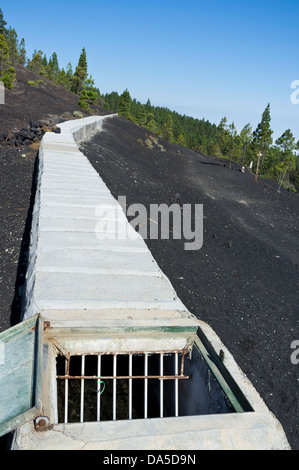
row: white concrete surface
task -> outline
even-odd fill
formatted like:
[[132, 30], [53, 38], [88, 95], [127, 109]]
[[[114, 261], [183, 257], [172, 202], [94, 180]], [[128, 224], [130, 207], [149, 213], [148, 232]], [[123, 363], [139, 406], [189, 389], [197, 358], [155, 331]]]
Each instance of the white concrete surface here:
[[141, 450], [145, 451], [160, 450], [166, 451], [215, 450], [287, 450], [288, 446], [287, 442], [283, 442], [280, 437], [281, 432], [279, 428], [273, 430], [273, 423], [267, 415], [250, 415], [242, 414], [225, 417], [216, 415], [182, 418], [174, 418], [139, 420], [134, 422], [122, 421], [116, 422], [58, 425], [52, 430], [45, 433], [35, 433], [32, 423], [27, 424], [15, 442], [15, 450], [45, 450], [97, 450], [124, 451]]
[[[98, 235], [103, 232], [97, 212], [98, 207], [115, 207], [115, 231], [120, 227], [135, 235], [118, 203], [113, 197], [105, 184], [83, 154], [78, 150], [75, 139], [89, 136], [96, 129], [100, 129], [103, 119], [91, 117], [81, 121], [70, 121], [59, 125], [62, 131], [60, 135], [49, 133], [44, 136], [40, 151], [40, 168], [32, 234], [30, 264], [27, 276], [27, 293], [24, 320], [39, 312], [47, 321], [51, 321], [51, 311], [63, 310], [63, 320], [70, 321], [75, 309], [84, 312], [92, 309], [96, 318], [102, 309], [130, 308], [134, 310], [147, 310], [147, 322], [157, 309], [178, 311], [186, 309], [178, 298], [169, 281], [159, 268], [140, 236], [123, 240], [115, 233], [108, 230], [111, 239], [99, 240]], [[186, 318], [190, 319], [190, 314], [186, 314]]]
[[[104, 119], [113, 117], [91, 117], [76, 121], [70, 121], [59, 125], [62, 131], [60, 135], [49, 133], [44, 136], [40, 149], [39, 173], [33, 219], [24, 311], [24, 320], [38, 313], [51, 324], [51, 334], [60, 338], [65, 334], [63, 329], [76, 330], [77, 337], [74, 341], [68, 334], [64, 339], [66, 348], [79, 347], [81, 327], [84, 334], [84, 346], [96, 349], [104, 341], [108, 349], [111, 343], [115, 345], [131, 344], [132, 350], [145, 350], [157, 341], [179, 347], [189, 341], [196, 333], [198, 326], [202, 328], [216, 351], [225, 350], [225, 364], [254, 409], [253, 413], [198, 417], [68, 425], [54, 425], [53, 429], [44, 433], [36, 433], [31, 422], [23, 426], [15, 433], [14, 449], [159, 449], [163, 450], [212, 449], [289, 449], [285, 435], [279, 423], [266, 406], [214, 332], [205, 324], [198, 321], [186, 308], [178, 297], [172, 285], [156, 263], [142, 238], [110, 239], [99, 239], [97, 231], [98, 216], [96, 210], [100, 203], [120, 207], [102, 180], [85, 157], [78, 149], [77, 142], [90, 136], [100, 129]], [[47, 375], [44, 380], [49, 403], [44, 405], [51, 417], [54, 385], [55, 380]], [[86, 337], [88, 328], [92, 331], [103, 331], [103, 339]], [[123, 213], [120, 211], [123, 226], [132, 231]], [[49, 347], [48, 365], [52, 369], [54, 361]], [[168, 328], [178, 329], [180, 333], [163, 333]]]

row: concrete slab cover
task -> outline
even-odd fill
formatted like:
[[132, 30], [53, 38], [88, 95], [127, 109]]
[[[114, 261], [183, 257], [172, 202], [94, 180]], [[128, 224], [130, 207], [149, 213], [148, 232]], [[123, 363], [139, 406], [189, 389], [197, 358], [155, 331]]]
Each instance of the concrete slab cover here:
[[[113, 198], [103, 181], [76, 146], [75, 139], [90, 137], [91, 133], [101, 128], [104, 117], [91, 117], [78, 121], [71, 121], [60, 124], [61, 134], [45, 134], [40, 151], [40, 168], [31, 246], [30, 263], [27, 275], [27, 294], [24, 318], [40, 313], [45, 320], [52, 321], [50, 311], [63, 309], [65, 321], [69, 321], [73, 311], [78, 310], [83, 312], [87, 309], [98, 310], [110, 308], [152, 309], [156, 318], [156, 309], [185, 310], [169, 281], [158, 266], [140, 236], [122, 239], [114, 237], [113, 227], [108, 240], [99, 237], [97, 207], [115, 208], [115, 220], [125, 233], [134, 233], [117, 201]], [[191, 317], [186, 310], [186, 319]], [[75, 173], [72, 168], [78, 168]]]

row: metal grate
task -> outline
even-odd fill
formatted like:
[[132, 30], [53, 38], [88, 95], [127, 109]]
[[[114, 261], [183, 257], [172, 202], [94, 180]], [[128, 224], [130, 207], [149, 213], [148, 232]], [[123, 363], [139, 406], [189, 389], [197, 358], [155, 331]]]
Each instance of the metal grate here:
[[185, 356], [191, 352], [187, 349], [180, 351], [166, 351], [151, 353], [141, 353], [103, 354], [75, 356], [57, 356], [57, 422], [62, 423], [96, 421], [105, 421], [125, 419], [146, 419], [154, 417], [179, 417], [179, 381], [190, 379], [184, 374]]

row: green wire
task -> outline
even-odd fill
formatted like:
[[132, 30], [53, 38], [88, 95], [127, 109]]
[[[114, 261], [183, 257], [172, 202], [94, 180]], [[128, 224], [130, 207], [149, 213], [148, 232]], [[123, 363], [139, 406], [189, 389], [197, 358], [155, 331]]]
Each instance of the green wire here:
[[[101, 380], [98, 380], [98, 384], [100, 385], [100, 389], [96, 392], [99, 393], [101, 394], [99, 395], [102, 395], [105, 389], [105, 382]], [[103, 390], [101, 390], [101, 386], [102, 384], [104, 385]]]

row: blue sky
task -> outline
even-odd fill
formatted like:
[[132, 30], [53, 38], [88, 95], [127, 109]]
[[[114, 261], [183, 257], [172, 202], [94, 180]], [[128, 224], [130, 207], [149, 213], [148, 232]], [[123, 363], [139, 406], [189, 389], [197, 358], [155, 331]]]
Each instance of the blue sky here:
[[34, 49], [41, 49], [49, 58], [53, 52], [57, 52], [60, 66], [65, 67], [69, 61], [76, 67], [83, 45], [87, 51], [89, 71], [102, 93], [117, 91], [121, 94], [127, 87], [132, 97], [144, 103], [149, 97], [153, 105], [164, 106], [183, 114], [205, 119], [218, 124], [224, 115], [230, 122], [234, 121], [239, 131], [249, 121], [255, 129], [267, 104], [271, 104], [272, 128], [277, 139], [288, 127], [299, 140], [299, 106], [291, 103], [291, 83], [299, 78], [299, 0], [153, 0], [146, 2], [131, 0], [83, 0], [66, 0], [62, 2], [21, 1], [1, 0], [1, 6], [7, 23], [16, 29], [19, 38], [25, 37], [28, 56], [32, 56]]

